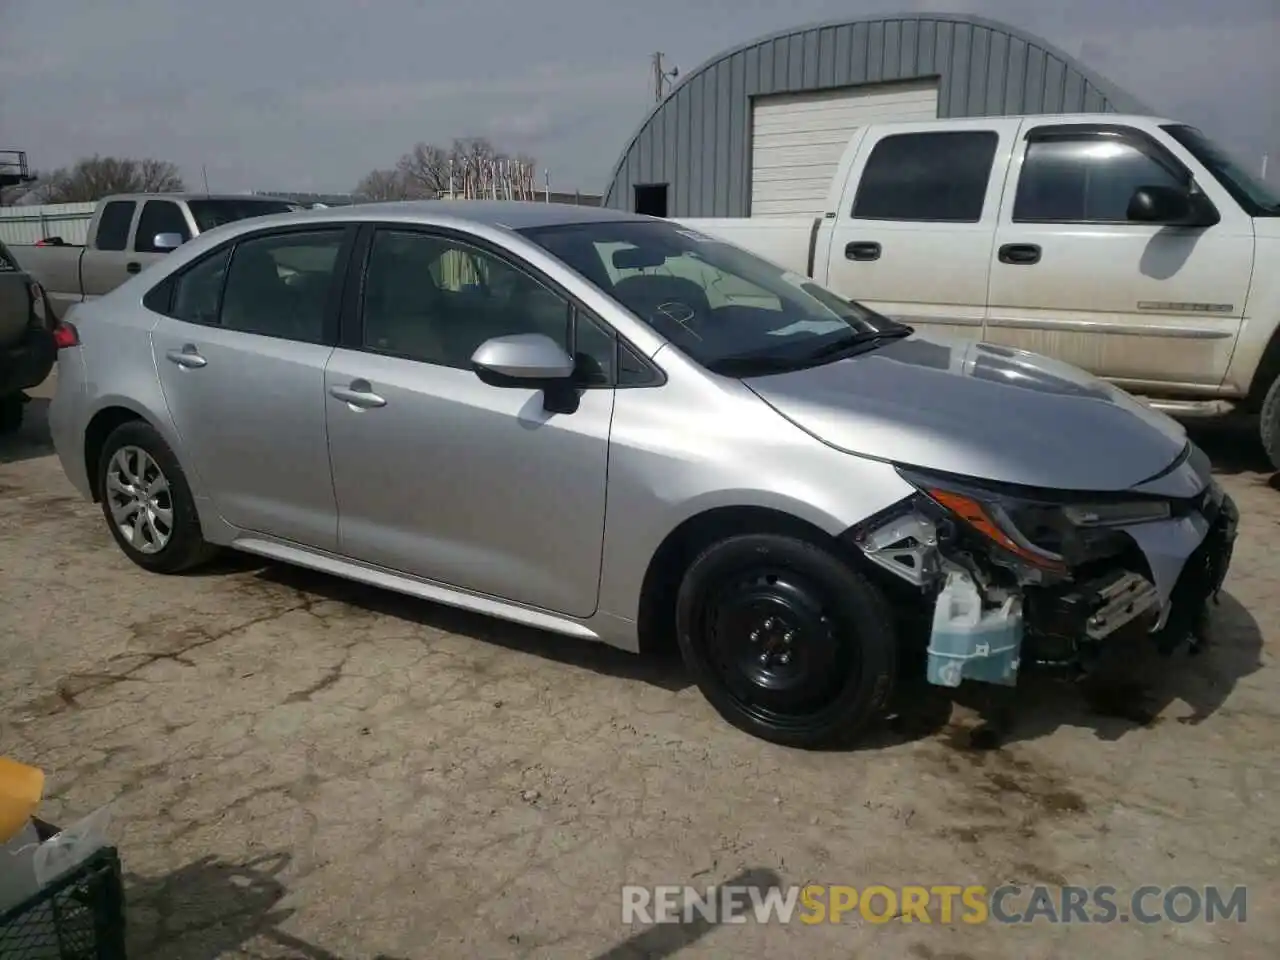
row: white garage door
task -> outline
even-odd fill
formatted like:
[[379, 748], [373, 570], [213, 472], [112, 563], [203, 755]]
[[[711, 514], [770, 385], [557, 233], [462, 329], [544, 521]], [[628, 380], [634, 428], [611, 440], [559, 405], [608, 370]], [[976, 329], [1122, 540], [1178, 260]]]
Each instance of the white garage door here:
[[750, 215], [757, 216], [821, 215], [831, 181], [848, 140], [858, 127], [877, 122], [923, 120], [937, 117], [938, 93], [937, 80], [929, 80], [865, 86], [826, 91], [762, 96], [754, 99], [752, 113], [752, 189]]

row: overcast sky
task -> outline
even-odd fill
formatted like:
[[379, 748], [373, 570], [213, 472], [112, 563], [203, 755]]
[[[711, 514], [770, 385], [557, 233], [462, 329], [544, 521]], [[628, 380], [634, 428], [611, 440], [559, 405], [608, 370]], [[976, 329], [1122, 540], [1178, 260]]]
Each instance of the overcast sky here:
[[729, 46], [790, 26], [873, 13], [959, 11], [982, 14], [1039, 34], [1164, 113], [1199, 125], [1258, 170], [1263, 152], [1271, 152], [1272, 178], [1280, 171], [1280, 0], [708, 0], [213, 0], [0, 0], [0, 149], [25, 149], [36, 168], [60, 167], [90, 153], [153, 157], [176, 161], [191, 186], [198, 186], [203, 163], [212, 189], [348, 191], [371, 168], [389, 166], [417, 141], [446, 143], [455, 136], [488, 136], [505, 149], [530, 152], [550, 171], [553, 188], [599, 191], [629, 136], [651, 105], [650, 54], [659, 49], [685, 73]]

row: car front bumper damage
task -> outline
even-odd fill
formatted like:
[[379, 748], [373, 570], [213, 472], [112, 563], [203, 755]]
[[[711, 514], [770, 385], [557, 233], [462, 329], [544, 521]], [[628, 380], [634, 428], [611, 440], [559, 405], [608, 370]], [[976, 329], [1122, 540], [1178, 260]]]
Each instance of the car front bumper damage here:
[[[998, 549], [974, 549], [974, 537], [956, 536], [947, 520], [918, 500], [889, 517], [881, 517], [853, 531], [853, 541], [865, 557], [917, 589], [932, 615], [929, 635], [930, 681], [952, 687], [967, 679], [1013, 685], [1020, 671], [1035, 667], [1087, 672], [1115, 645], [1143, 638], [1165, 655], [1188, 643], [1194, 650], [1205, 642], [1208, 606], [1218, 596], [1230, 566], [1240, 516], [1235, 503], [1212, 481], [1192, 504], [1183, 503], [1174, 517], [1115, 528], [1127, 536], [1130, 548], [1048, 578], [1017, 573], [1018, 564]], [[966, 605], [965, 597], [981, 599]]]

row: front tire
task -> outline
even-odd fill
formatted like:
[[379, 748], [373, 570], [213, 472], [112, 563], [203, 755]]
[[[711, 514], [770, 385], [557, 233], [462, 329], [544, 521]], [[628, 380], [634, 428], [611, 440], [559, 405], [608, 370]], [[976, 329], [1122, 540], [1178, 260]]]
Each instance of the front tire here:
[[1280, 375], [1272, 383], [1264, 398], [1260, 412], [1260, 434], [1264, 450], [1273, 468], [1280, 471]]
[[885, 710], [896, 681], [896, 638], [887, 602], [879, 590], [834, 553], [801, 539], [771, 534], [751, 534], [728, 538], [709, 547], [691, 564], [680, 587], [676, 603], [677, 637], [684, 662], [709, 703], [731, 724], [762, 739], [784, 745], [809, 749], [848, 743]]
[[204, 541], [191, 491], [176, 456], [155, 429], [143, 421], [129, 421], [116, 428], [105, 441], [98, 467], [98, 489], [105, 520], [119, 548], [137, 565], [151, 572], [170, 574], [185, 571], [211, 558], [216, 550]]

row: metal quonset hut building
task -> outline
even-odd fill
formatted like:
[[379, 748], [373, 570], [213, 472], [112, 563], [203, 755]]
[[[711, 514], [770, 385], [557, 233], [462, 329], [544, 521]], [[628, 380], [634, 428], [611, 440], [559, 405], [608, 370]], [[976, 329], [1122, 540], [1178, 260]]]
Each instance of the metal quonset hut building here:
[[1003, 24], [967, 15], [925, 14], [852, 20], [795, 28], [746, 43], [716, 57], [692, 72], [650, 113], [629, 142], [611, 176], [603, 205], [662, 216], [695, 217], [801, 214], [819, 215], [844, 145], [858, 125], [888, 120], [1075, 112], [1150, 113], [1142, 103], [1043, 40]]

